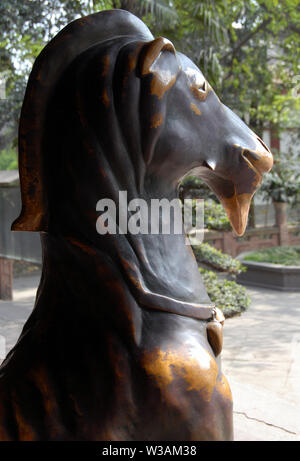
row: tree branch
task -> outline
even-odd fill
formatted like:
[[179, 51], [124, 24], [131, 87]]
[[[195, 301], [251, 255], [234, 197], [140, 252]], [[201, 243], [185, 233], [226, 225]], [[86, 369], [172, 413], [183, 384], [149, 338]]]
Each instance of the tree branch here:
[[220, 61], [222, 62], [226, 60], [230, 55], [233, 55], [243, 46], [255, 35], [261, 30], [267, 27], [267, 25], [271, 22], [272, 18], [270, 17], [266, 19], [254, 30], [245, 35], [245, 37], [238, 42], [233, 48], [222, 57]]

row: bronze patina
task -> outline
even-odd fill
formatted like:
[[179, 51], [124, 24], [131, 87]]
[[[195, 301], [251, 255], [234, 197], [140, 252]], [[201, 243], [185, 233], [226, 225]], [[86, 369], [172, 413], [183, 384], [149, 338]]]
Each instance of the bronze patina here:
[[272, 167], [272, 156], [268, 148], [238, 117], [222, 104], [198, 68], [165, 38], [154, 38], [142, 21], [126, 11], [112, 10], [91, 15], [70, 23], [47, 45], [36, 60], [27, 85], [19, 126], [19, 162], [23, 208], [20, 216], [13, 224], [13, 231], [40, 231], [43, 251], [43, 270], [34, 308], [15, 346], [9, 353], [0, 370], [0, 440], [232, 440], [232, 393], [221, 369], [222, 328], [224, 317], [214, 307], [205, 290], [193, 255], [186, 243], [184, 234], [99, 234], [96, 230], [98, 200], [105, 197], [117, 202], [119, 191], [127, 191], [128, 199], [143, 198], [147, 203], [154, 198], [177, 199], [179, 184], [184, 176], [193, 172], [205, 180], [222, 202], [237, 234], [241, 236], [245, 229], [250, 201], [261, 181], [262, 174]]

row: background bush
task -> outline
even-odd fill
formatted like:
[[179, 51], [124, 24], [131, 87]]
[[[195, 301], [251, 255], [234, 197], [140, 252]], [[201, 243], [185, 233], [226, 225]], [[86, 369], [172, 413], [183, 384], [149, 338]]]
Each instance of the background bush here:
[[0, 170], [9, 170], [18, 169], [17, 151], [13, 148], [5, 148], [7, 149], [3, 149], [0, 153]]
[[222, 205], [211, 199], [207, 199], [204, 203], [204, 219], [205, 227], [210, 230], [227, 231], [231, 230], [231, 225], [226, 213]]
[[233, 281], [225, 280], [220, 280], [216, 274], [212, 271], [206, 270], [202, 268], [198, 268], [202, 276], [205, 287], [210, 298], [217, 308], [221, 309], [226, 318], [231, 317], [244, 311], [249, 307], [251, 300], [247, 293], [246, 288]]
[[193, 246], [193, 250], [197, 261], [200, 265], [202, 263], [209, 266], [218, 271], [224, 271], [235, 275], [240, 273], [246, 269], [239, 260], [234, 259], [230, 255], [226, 254], [207, 243], [202, 243], [201, 245]]
[[252, 252], [246, 256], [242, 259], [251, 261], [271, 263], [276, 264], [287, 265], [293, 265], [300, 266], [300, 246], [284, 246], [282, 247], [275, 247], [253, 252]]

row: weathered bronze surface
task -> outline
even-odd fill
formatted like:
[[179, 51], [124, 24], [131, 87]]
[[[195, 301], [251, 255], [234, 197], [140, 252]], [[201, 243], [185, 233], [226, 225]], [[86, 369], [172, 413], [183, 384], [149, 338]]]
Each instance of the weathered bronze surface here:
[[96, 229], [96, 202], [102, 198], [110, 198], [117, 203], [119, 191], [127, 191], [128, 199], [176, 198], [181, 179], [193, 170], [203, 178], [217, 194], [227, 211], [236, 232], [241, 235], [245, 229], [250, 200], [261, 180], [261, 175], [272, 167], [272, 155], [262, 142], [241, 120], [222, 104], [197, 67], [165, 38], [154, 39], [147, 27], [136, 17], [120, 9], [91, 15], [69, 24], [45, 48], [35, 62], [28, 84], [20, 120], [19, 157], [23, 210], [13, 225], [13, 230], [40, 231], [43, 250], [43, 271], [34, 309], [25, 325], [19, 340], [2, 365], [0, 371], [0, 439], [7, 440], [229, 440], [233, 437], [231, 391], [221, 369], [222, 327], [224, 319], [211, 303], [205, 291], [193, 254], [185, 244], [185, 235], [97, 234]]

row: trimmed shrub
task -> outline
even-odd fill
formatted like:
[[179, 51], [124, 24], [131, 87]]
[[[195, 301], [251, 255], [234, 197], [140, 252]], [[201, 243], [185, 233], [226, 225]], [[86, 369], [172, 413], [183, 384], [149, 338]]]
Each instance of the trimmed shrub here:
[[231, 226], [230, 222], [222, 205], [210, 199], [206, 199], [204, 203], [204, 222], [207, 229], [223, 231], [227, 231], [231, 230]]
[[210, 298], [217, 308], [221, 309], [225, 317], [228, 318], [241, 313], [249, 307], [251, 300], [245, 288], [233, 281], [223, 280], [219, 280], [218, 276], [213, 272], [202, 268], [198, 268], [202, 276], [205, 287]]
[[268, 263], [284, 265], [289, 266], [300, 266], [300, 245], [296, 246], [288, 246], [274, 247], [252, 252], [245, 256], [243, 259], [249, 261], [263, 262]]
[[229, 255], [221, 252], [207, 243], [202, 243], [201, 245], [193, 246], [193, 250], [198, 264], [204, 264], [209, 266], [218, 271], [227, 272], [231, 274], [238, 274], [247, 269], [241, 264], [241, 262], [233, 258]]
[[189, 197], [192, 198], [192, 197], [205, 199], [209, 198], [215, 200], [217, 200], [216, 196], [211, 190], [205, 183], [204, 181], [199, 178], [195, 176], [187, 176], [182, 182], [180, 188], [180, 195], [181, 199]]

